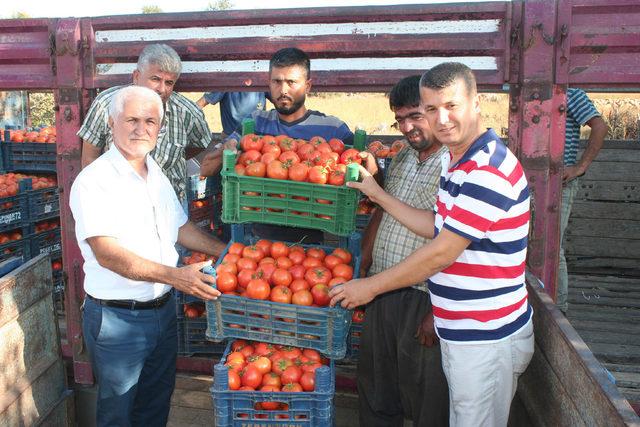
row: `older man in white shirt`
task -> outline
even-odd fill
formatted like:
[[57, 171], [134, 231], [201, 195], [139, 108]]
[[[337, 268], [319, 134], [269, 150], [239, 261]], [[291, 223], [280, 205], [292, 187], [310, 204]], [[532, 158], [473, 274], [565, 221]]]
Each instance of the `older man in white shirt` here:
[[138, 86], [130, 86], [122, 89], [114, 96], [109, 111], [109, 125], [113, 131], [114, 144], [108, 151], [81, 172], [72, 186], [70, 204], [76, 224], [76, 235], [84, 260], [86, 296], [83, 317], [83, 332], [98, 384], [97, 425], [166, 425], [175, 379], [177, 347], [176, 313], [172, 288], [205, 299], [215, 299], [220, 293], [212, 287], [213, 279], [200, 271], [208, 262], [177, 268], [176, 242], [190, 249], [218, 256], [224, 248], [223, 243], [200, 230], [188, 220], [168, 179], [148, 153], [154, 149], [163, 116], [162, 100], [152, 90]]

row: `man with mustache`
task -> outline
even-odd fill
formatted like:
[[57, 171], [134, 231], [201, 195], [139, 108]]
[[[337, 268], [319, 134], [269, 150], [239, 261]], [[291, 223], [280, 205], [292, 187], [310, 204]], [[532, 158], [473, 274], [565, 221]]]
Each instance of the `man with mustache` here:
[[[305, 105], [306, 97], [310, 92], [312, 84], [310, 66], [310, 60], [307, 54], [298, 48], [285, 48], [278, 51], [271, 57], [269, 67], [269, 80], [270, 100], [274, 103], [275, 109], [268, 111], [256, 110], [250, 116], [255, 122], [255, 133], [261, 135], [265, 134], [277, 136], [283, 134], [295, 139], [309, 140], [315, 136], [320, 136], [328, 141], [333, 138], [341, 139], [345, 144], [353, 144], [353, 134], [345, 123], [336, 117], [326, 115], [317, 111], [307, 109]], [[296, 241], [305, 236], [305, 242], [320, 242], [323, 238], [322, 231], [265, 225], [255, 225], [254, 229], [262, 238]], [[231, 134], [225, 143], [226, 147], [237, 143], [243, 134], [240, 127]], [[202, 173], [208, 175], [213, 174], [215, 169], [206, 170], [204, 165], [213, 164], [206, 157], [202, 163]]]
[[[448, 387], [442, 368], [437, 336], [428, 325], [432, 321], [430, 300], [426, 283], [422, 280], [412, 286], [378, 296], [366, 306], [357, 372], [360, 426], [402, 426], [405, 418], [412, 419], [415, 426], [446, 426], [448, 422]], [[440, 158], [447, 150], [440, 142], [434, 139], [423, 108], [420, 104], [419, 82], [421, 77], [417, 75], [401, 79], [389, 92], [389, 105], [395, 116], [397, 126], [411, 146], [400, 151], [389, 166], [383, 187], [391, 195], [416, 208], [432, 211], [436, 198], [441, 167]], [[376, 209], [363, 235], [361, 276], [374, 275], [394, 266], [430, 240], [414, 233], [382, 209]]]

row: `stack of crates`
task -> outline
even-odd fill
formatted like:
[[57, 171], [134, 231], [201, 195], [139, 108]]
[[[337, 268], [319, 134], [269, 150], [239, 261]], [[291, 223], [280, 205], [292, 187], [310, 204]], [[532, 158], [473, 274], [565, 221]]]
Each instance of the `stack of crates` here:
[[[236, 338], [317, 350], [332, 361], [329, 366], [318, 369], [315, 391], [298, 393], [245, 391], [231, 391], [228, 386], [227, 368], [224, 364], [229, 348], [225, 351], [222, 361], [214, 368], [214, 384], [212, 388], [216, 425], [237, 426], [286, 425], [290, 423], [302, 426], [331, 425], [334, 419], [333, 398], [335, 391], [335, 376], [334, 361], [345, 358], [349, 354], [348, 343], [352, 312], [341, 307], [320, 307], [295, 305], [224, 294], [216, 300], [206, 302], [207, 320], [206, 337], [217, 342], [232, 338]], [[334, 244], [302, 245], [306, 249], [312, 247], [331, 252], [337, 247], [346, 248], [352, 255], [352, 266], [356, 278], [360, 267], [360, 234], [356, 232], [356, 211], [359, 195], [356, 190], [343, 186], [333, 186], [237, 175], [234, 169], [237, 155], [226, 151], [223, 156], [222, 183], [222, 221], [231, 224], [231, 240], [218, 261], [217, 268], [233, 243], [254, 244], [261, 238], [254, 234], [252, 225], [256, 223], [317, 229], [333, 235]], [[283, 402], [286, 409], [270, 411], [260, 411], [255, 409], [263, 401]], [[355, 165], [348, 168], [347, 180], [357, 180], [357, 169]], [[244, 134], [253, 133], [253, 123], [243, 123]], [[362, 148], [367, 134], [358, 132], [357, 136]], [[215, 268], [205, 270], [215, 275]], [[284, 242], [292, 245], [298, 242]]]
[[[33, 189], [33, 181], [36, 177], [21, 179], [18, 183], [18, 194], [0, 198], [0, 261], [13, 256], [22, 257], [25, 261], [43, 253], [51, 256], [54, 284], [54, 296], [58, 308], [63, 307], [62, 262], [61, 234], [59, 216], [59, 193], [56, 185], [45, 188]], [[11, 142], [10, 129], [0, 133], [0, 164], [2, 185], [6, 184], [4, 178], [12, 174], [35, 174], [54, 180], [56, 176], [56, 143], [35, 143]], [[0, 186], [3, 190], [7, 187]]]

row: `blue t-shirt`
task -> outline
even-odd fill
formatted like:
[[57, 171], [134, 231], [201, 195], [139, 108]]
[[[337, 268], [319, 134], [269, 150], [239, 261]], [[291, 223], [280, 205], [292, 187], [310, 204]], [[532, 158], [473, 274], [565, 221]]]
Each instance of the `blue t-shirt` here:
[[[344, 143], [349, 145], [353, 144], [353, 134], [346, 124], [339, 119], [333, 116], [328, 116], [322, 113], [312, 110], [307, 110], [306, 114], [301, 118], [293, 122], [285, 122], [280, 120], [277, 111], [275, 109], [268, 111], [255, 111], [250, 115], [255, 121], [255, 133], [261, 135], [265, 134], [277, 136], [278, 135], [287, 135], [292, 138], [308, 140], [315, 136], [320, 136], [327, 140], [334, 138], [341, 139]], [[240, 141], [242, 129], [238, 128], [229, 137]]]
[[249, 117], [254, 110], [264, 110], [266, 106], [266, 97], [264, 92], [210, 92], [204, 94], [205, 100], [210, 104], [220, 103], [221, 119], [223, 131], [226, 135], [230, 135], [233, 131], [241, 125], [243, 119]]
[[565, 135], [564, 162], [564, 166], [574, 166], [577, 162], [577, 154], [580, 137], [580, 128], [586, 124], [591, 118], [596, 117], [600, 115], [593, 104], [584, 91], [580, 89], [570, 88], [567, 91], [567, 111]]

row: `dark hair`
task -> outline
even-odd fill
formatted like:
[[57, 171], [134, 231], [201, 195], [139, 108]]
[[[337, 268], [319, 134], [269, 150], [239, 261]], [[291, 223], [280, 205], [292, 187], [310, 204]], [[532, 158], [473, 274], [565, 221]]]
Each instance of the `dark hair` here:
[[471, 69], [465, 65], [457, 62], [446, 62], [440, 64], [425, 72], [422, 76], [420, 82], [420, 86], [438, 90], [443, 89], [452, 85], [458, 80], [463, 80], [468, 94], [474, 94], [477, 90], [475, 77]]
[[270, 73], [273, 67], [280, 68], [294, 66], [298, 66], [303, 67], [306, 71], [306, 78], [310, 79], [310, 60], [308, 55], [303, 51], [297, 48], [283, 48], [275, 53], [271, 58], [269, 64]]
[[405, 107], [416, 107], [420, 105], [420, 96], [419, 89], [421, 76], [417, 75], [413, 75], [402, 79], [393, 87], [389, 93], [389, 105], [392, 110]]

